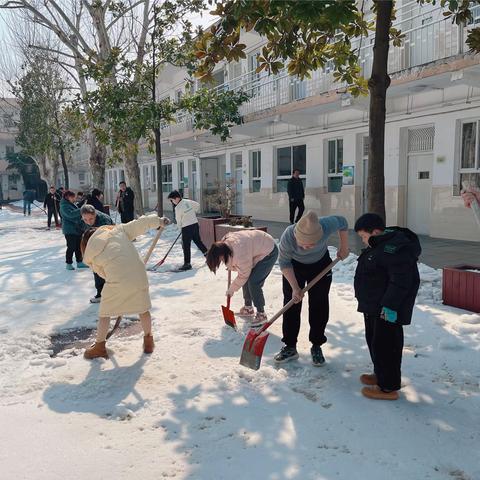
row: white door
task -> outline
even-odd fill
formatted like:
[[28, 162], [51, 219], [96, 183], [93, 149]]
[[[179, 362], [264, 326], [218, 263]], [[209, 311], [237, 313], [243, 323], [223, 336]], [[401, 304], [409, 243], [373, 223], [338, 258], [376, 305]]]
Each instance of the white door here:
[[408, 160], [408, 175], [407, 198], [407, 226], [416, 233], [428, 235], [430, 231], [429, 227], [431, 211], [431, 193], [432, 179], [433, 157], [433, 153], [423, 154], [409, 155]]
[[242, 193], [242, 183], [243, 185], [242, 176], [242, 168], [237, 168], [235, 171], [235, 213], [240, 216], [243, 212], [242, 197], [243, 197]]

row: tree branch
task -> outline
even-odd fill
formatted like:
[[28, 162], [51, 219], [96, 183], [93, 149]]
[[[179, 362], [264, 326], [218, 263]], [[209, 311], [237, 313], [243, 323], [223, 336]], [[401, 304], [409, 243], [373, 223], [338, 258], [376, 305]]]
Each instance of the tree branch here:
[[[139, 0], [128, 8], [128, 9], [125, 10], [123, 14], [125, 14], [132, 11], [133, 9], [142, 4], [145, 3], [145, 0]], [[109, 31], [113, 25], [119, 21], [123, 16], [124, 15], [122, 15], [115, 18], [106, 26], [106, 30]]]
[[44, 47], [39, 45], [27, 44], [28, 48], [40, 50], [55, 54], [64, 56], [75, 60], [75, 56], [61, 51], [62, 50], [52, 49], [48, 47]]

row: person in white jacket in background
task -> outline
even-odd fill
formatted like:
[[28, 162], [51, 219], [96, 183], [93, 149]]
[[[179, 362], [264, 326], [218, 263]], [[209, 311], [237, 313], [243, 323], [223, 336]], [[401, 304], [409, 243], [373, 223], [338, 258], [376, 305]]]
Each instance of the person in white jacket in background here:
[[205, 255], [207, 250], [200, 237], [199, 227], [196, 214], [200, 211], [200, 207], [199, 203], [192, 200], [184, 199], [178, 191], [174, 190], [168, 196], [168, 198], [174, 206], [175, 218], [177, 225], [181, 228], [182, 236], [182, 244], [184, 256], [184, 265], [178, 270], [183, 271], [191, 270], [191, 242], [193, 241], [199, 250]]

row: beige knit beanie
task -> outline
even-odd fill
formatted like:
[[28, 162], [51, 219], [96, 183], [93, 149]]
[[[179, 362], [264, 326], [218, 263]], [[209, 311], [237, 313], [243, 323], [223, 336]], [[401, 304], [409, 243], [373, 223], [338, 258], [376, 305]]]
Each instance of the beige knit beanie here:
[[323, 235], [323, 231], [321, 225], [320, 225], [318, 216], [312, 211], [308, 211], [297, 223], [294, 229], [294, 233], [297, 241], [301, 244], [315, 244], [321, 239]]

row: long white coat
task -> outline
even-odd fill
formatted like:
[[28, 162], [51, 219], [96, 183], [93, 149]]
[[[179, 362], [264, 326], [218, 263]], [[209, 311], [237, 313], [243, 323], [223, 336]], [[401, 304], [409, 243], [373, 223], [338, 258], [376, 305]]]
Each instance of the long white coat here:
[[148, 280], [144, 264], [132, 242], [137, 237], [163, 224], [163, 220], [157, 216], [143, 216], [138, 219], [125, 224], [99, 227], [89, 240], [84, 253], [84, 262], [106, 281], [102, 293], [99, 312], [100, 317], [110, 317], [129, 314], [143, 313], [151, 309]]

